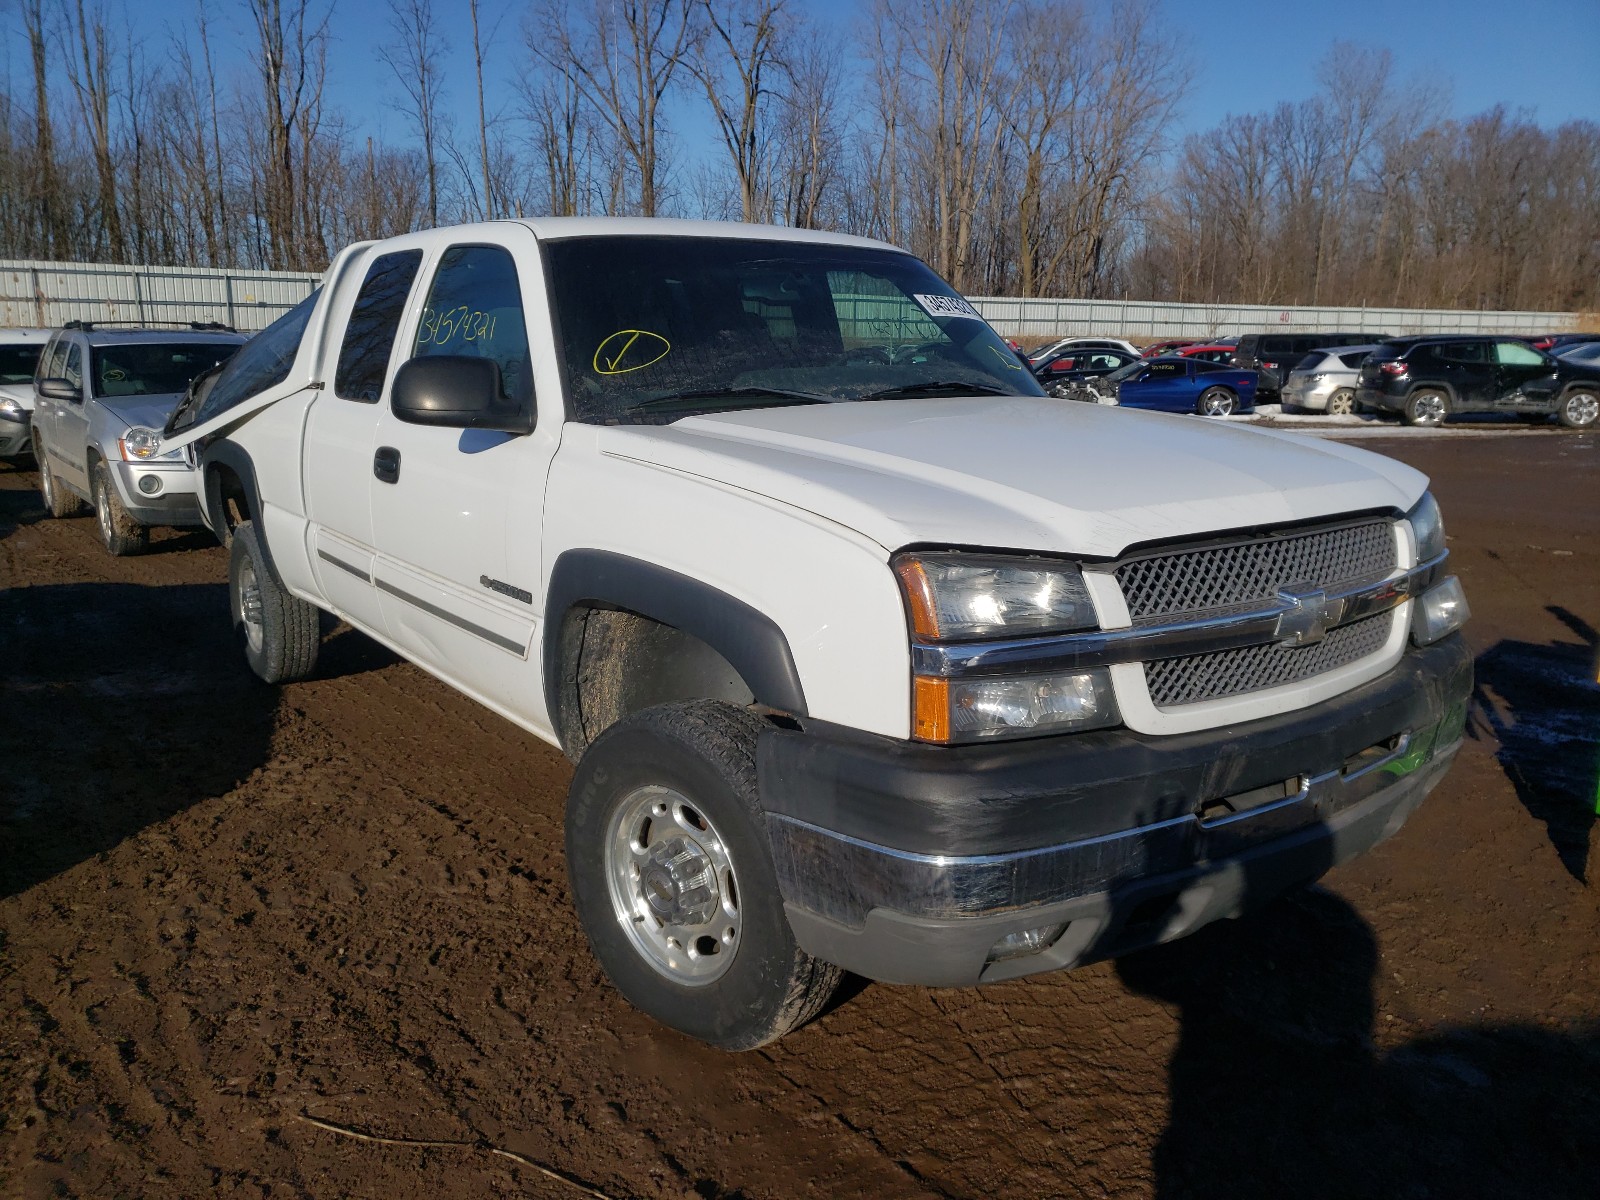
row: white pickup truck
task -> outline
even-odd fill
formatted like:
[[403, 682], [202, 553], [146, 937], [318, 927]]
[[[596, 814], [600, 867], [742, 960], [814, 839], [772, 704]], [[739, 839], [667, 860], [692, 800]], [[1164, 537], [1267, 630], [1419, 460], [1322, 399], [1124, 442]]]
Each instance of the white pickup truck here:
[[576, 764], [564, 834], [573, 899], [600, 963], [627, 999], [666, 1024], [730, 1049], [780, 1037], [819, 1011], [845, 969], [885, 982], [965, 986], [1066, 967], [1175, 938], [1309, 880], [1394, 833], [1444, 773], [1460, 742], [1472, 668], [1438, 509], [1416, 470], [1346, 446], [1201, 420], [1052, 401], [973, 309], [914, 256], [865, 239], [737, 224], [542, 218], [433, 230], [347, 248], [311, 298], [260, 335], [168, 422], [163, 450], [196, 443], [210, 526], [230, 544], [232, 614], [251, 667], [270, 683], [312, 672], [325, 609], [565, 752]]

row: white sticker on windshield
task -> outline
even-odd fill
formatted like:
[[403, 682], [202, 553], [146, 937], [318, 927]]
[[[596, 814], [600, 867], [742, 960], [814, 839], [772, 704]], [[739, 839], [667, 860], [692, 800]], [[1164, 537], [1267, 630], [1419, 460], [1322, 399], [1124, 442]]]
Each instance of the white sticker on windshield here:
[[958, 296], [935, 294], [914, 294], [913, 298], [931, 316], [982, 319], [980, 314], [964, 299]]

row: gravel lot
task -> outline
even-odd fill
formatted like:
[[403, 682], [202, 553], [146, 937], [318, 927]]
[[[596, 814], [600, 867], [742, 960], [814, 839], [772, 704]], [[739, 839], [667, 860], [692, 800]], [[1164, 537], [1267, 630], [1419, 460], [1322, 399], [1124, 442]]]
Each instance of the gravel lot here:
[[560, 755], [349, 630], [331, 630], [316, 680], [275, 690], [255, 683], [228, 635], [224, 554], [201, 534], [159, 534], [148, 557], [118, 561], [101, 552], [88, 519], [45, 521], [31, 470], [0, 468], [0, 1196], [536, 1197], [1555, 1196], [1600, 1195], [1600, 858], [1593, 814], [1600, 768], [1600, 436], [1548, 429], [1361, 440], [1432, 474], [1471, 604], [1480, 683], [1468, 743], [1447, 780], [1397, 839], [1266, 912], [1123, 961], [974, 991], [856, 986], [818, 1021], [772, 1048], [732, 1057], [664, 1031], [620, 1002], [588, 955], [568, 903], [559, 832], [569, 768]]

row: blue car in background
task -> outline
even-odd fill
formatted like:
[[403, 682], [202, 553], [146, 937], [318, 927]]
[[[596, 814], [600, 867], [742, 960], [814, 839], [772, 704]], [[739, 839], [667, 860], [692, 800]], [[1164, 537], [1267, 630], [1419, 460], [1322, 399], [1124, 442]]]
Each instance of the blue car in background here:
[[1226, 364], [1173, 356], [1132, 363], [1100, 380], [1100, 390], [1113, 394], [1118, 404], [1124, 407], [1176, 412], [1190, 412], [1208, 416], [1226, 416], [1254, 410], [1257, 381], [1255, 372]]

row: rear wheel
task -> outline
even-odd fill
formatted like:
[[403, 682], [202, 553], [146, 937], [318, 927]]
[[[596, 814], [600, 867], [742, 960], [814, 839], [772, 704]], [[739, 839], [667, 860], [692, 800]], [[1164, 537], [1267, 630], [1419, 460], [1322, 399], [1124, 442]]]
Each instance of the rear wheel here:
[[1206, 388], [1199, 398], [1196, 411], [1201, 415], [1213, 417], [1222, 417], [1231, 415], [1238, 409], [1238, 396], [1229, 389], [1220, 386]]
[[1347, 415], [1355, 412], [1355, 394], [1353, 389], [1347, 388], [1340, 388], [1330, 396], [1327, 406], [1327, 413], [1335, 415]]
[[1434, 389], [1423, 389], [1412, 394], [1406, 402], [1404, 413], [1405, 422], [1410, 426], [1433, 427], [1441, 426], [1450, 414], [1450, 404], [1448, 396], [1444, 392]]
[[319, 647], [319, 609], [288, 592], [274, 572], [264, 552], [253, 523], [245, 522], [234, 530], [229, 563], [229, 595], [234, 627], [242, 642], [245, 655], [252, 670], [267, 683], [290, 682], [307, 677], [314, 669]]
[[91, 472], [91, 492], [99, 537], [108, 552], [114, 556], [128, 556], [142, 553], [149, 545], [149, 529], [131, 518], [116, 492], [105, 463], [96, 461]]
[[83, 503], [77, 496], [63, 488], [55, 478], [44, 443], [35, 429], [33, 439], [41, 496], [48, 515], [54, 518], [64, 518], [77, 515], [83, 510]]
[[568, 794], [565, 857], [575, 905], [597, 960], [625, 999], [658, 1021], [725, 1050], [746, 1050], [775, 1040], [814, 1017], [836, 988], [842, 972], [800, 949], [786, 919], [757, 789], [756, 746], [764, 724], [749, 711], [721, 701], [687, 701], [655, 706], [625, 717], [601, 734], [583, 755]]
[[1586, 386], [1568, 392], [1562, 399], [1558, 408], [1557, 414], [1561, 424], [1569, 428], [1593, 428], [1600, 419], [1600, 391]]

